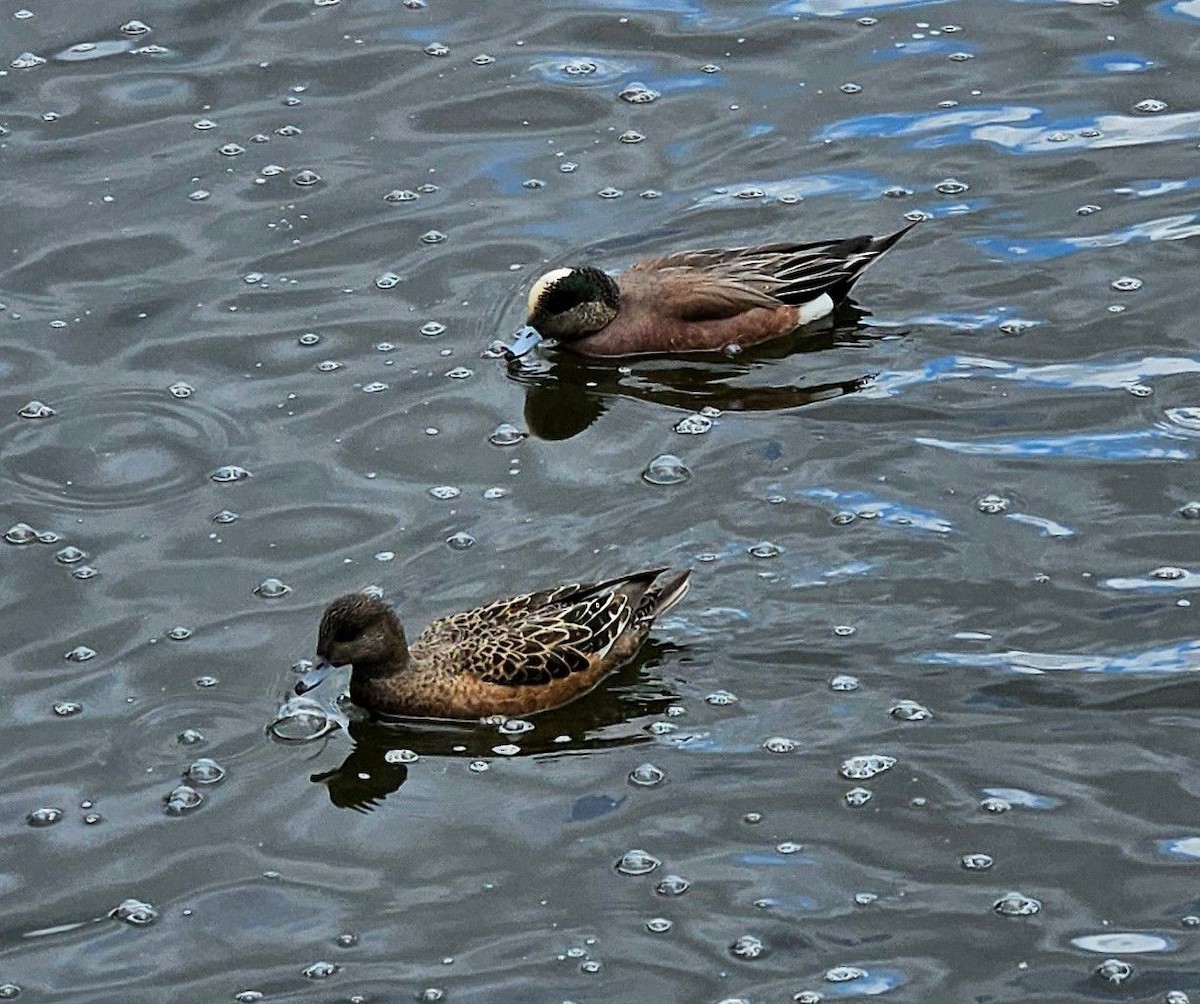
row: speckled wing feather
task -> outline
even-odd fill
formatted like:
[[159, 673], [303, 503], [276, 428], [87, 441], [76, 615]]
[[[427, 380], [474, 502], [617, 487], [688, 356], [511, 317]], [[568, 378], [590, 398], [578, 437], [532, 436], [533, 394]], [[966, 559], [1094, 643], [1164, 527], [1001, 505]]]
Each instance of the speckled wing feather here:
[[610, 582], [571, 584], [507, 599], [432, 622], [415, 642], [412, 653], [426, 652], [447, 671], [474, 673], [486, 682], [508, 685], [538, 685], [592, 668], [604, 656], [639, 613], [627, 595], [610, 587], [627, 580], [621, 578]]

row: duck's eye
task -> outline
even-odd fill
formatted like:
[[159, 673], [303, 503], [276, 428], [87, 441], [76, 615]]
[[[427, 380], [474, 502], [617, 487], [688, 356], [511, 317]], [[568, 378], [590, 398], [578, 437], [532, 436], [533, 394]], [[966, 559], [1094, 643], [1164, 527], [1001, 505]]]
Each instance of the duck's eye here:
[[354, 624], [346, 624], [344, 623], [337, 626], [333, 633], [335, 642], [348, 642], [354, 640], [360, 632]]

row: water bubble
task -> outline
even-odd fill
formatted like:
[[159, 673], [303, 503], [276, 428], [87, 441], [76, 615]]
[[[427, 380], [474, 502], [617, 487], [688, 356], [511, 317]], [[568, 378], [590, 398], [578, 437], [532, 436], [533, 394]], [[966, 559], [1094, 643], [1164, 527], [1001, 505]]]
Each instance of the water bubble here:
[[52, 417], [56, 414], [55, 410], [48, 405], [38, 400], [30, 400], [16, 413], [21, 417], [27, 419], [44, 419]]
[[443, 333], [447, 330], [445, 325], [436, 321], [428, 321], [420, 329], [420, 333], [426, 337], [435, 337]]
[[428, 494], [432, 497], [439, 500], [450, 500], [455, 499], [461, 496], [461, 489], [455, 486], [445, 485], [432, 487], [428, 490]]
[[498, 730], [501, 734], [513, 736], [524, 734], [535, 729], [534, 724], [528, 720], [517, 718], [509, 718], [499, 723]]
[[610, 200], [622, 197], [624, 193], [623, 190], [611, 186], [607, 186], [596, 193], [602, 199]]
[[644, 787], [651, 787], [662, 783], [666, 776], [664, 771], [652, 763], [646, 762], [637, 766], [629, 773], [628, 778], [633, 785]]
[[4, 536], [5, 541], [10, 544], [18, 546], [22, 546], [36, 542], [38, 538], [37, 532], [31, 526], [26, 523], [21, 522], [14, 525], [7, 530]]
[[212, 522], [222, 525], [227, 525], [237, 521], [240, 517], [239, 514], [227, 509], [223, 509], [212, 516]]
[[862, 787], [856, 787], [846, 792], [844, 798], [848, 806], [855, 808], [863, 806], [873, 798], [873, 793], [869, 790]]
[[683, 483], [691, 477], [691, 472], [677, 456], [669, 454], [661, 454], [651, 460], [641, 474], [642, 479], [649, 484], [657, 486], [669, 486]]
[[1140, 290], [1144, 284], [1142, 279], [1130, 276], [1123, 276], [1113, 280], [1110, 284], [1112, 289], [1123, 292], [1130, 292]]
[[438, 42], [434, 42], [425, 46], [423, 50], [425, 54], [435, 57], [444, 57], [449, 55], [450, 51], [449, 47], [442, 43]]
[[1087, 216], [1102, 211], [1102, 207], [1094, 204], [1086, 204], [1075, 209], [1075, 214], [1079, 216]]
[[1166, 1004], [1191, 1004], [1190, 998], [1186, 992], [1177, 990], [1168, 991], [1164, 999]]
[[1200, 501], [1190, 501], [1179, 508], [1178, 513], [1181, 518], [1192, 520], [1200, 519]]
[[290, 124], [286, 124], [279, 127], [274, 130], [275, 134], [287, 138], [295, 137], [302, 134], [302, 130], [297, 126]]
[[482, 494], [483, 499], [491, 501], [502, 499], [508, 496], [508, 490], [502, 487], [492, 487], [485, 490]]
[[288, 594], [292, 591], [291, 587], [277, 578], [272, 577], [268, 577], [253, 589], [254, 594], [266, 599], [278, 599]]
[[327, 979], [337, 973], [341, 969], [340, 965], [330, 962], [321, 960], [313, 963], [306, 967], [301, 971], [301, 975], [308, 979], [315, 980]]
[[342, 362], [334, 360], [323, 360], [317, 364], [316, 369], [320, 372], [335, 372], [345, 367]]
[[833, 628], [833, 634], [838, 637], [848, 637], [854, 635], [857, 629], [850, 625], [838, 625]]
[[699, 435], [707, 433], [713, 426], [712, 419], [702, 414], [692, 414], [679, 421], [674, 427], [674, 432], [685, 435]]
[[182, 745], [195, 745], [204, 741], [204, 736], [199, 730], [192, 728], [187, 728], [178, 734], [177, 741]]
[[1133, 974], [1131, 965], [1121, 960], [1110, 958], [1101, 963], [1094, 971], [1096, 976], [1109, 983], [1116, 985], [1121, 984]]
[[988, 514], [998, 514], [1006, 512], [1011, 507], [1011, 499], [994, 493], [990, 493], [977, 500], [976, 507], [981, 513]]
[[718, 690], [708, 694], [704, 699], [707, 704], [714, 706], [729, 706], [738, 703], [739, 699], [736, 695], [729, 691], [725, 690]]
[[1018, 917], [1025, 917], [1037, 914], [1041, 909], [1041, 902], [1020, 892], [1013, 891], [1006, 894], [993, 904], [993, 911], [1003, 916]]
[[307, 697], [293, 697], [282, 705], [270, 727], [271, 733], [278, 738], [287, 741], [306, 741], [318, 738], [331, 730], [334, 725], [325, 709], [316, 701]]
[[169, 385], [168, 390], [172, 396], [178, 399], [186, 399], [192, 397], [196, 390], [190, 384], [180, 381]]
[[431, 194], [440, 191], [439, 186], [429, 182], [427, 182], [417, 186], [417, 192], [423, 194]]
[[238, 156], [245, 152], [244, 148], [238, 144], [230, 142], [223, 145], [218, 148], [218, 152], [223, 156], [232, 157]]
[[[800, 991], [792, 996], [793, 1004], [821, 1004], [823, 997], [819, 992], [813, 991]], [[874, 19], [868, 18], [863, 18], [859, 21], [874, 21]]]
[[539, 190], [546, 187], [546, 183], [544, 180], [536, 178], [529, 178], [522, 182], [522, 187], [528, 190]]
[[71, 572], [73, 578], [80, 580], [88, 580], [95, 577], [99, 574], [98, 570], [92, 566], [88, 565], [80, 565]]
[[763, 559], [768, 559], [778, 557], [782, 552], [782, 548], [770, 541], [762, 541], [747, 548], [747, 553], [756, 558]]
[[17, 20], [24, 20], [31, 19], [35, 16], [34, 12], [28, 9], [22, 8], [13, 13], [13, 18]]
[[96, 656], [96, 651], [85, 645], [80, 645], [65, 653], [64, 658], [73, 662], [85, 662], [90, 660]]
[[231, 483], [241, 481], [252, 477], [251, 472], [244, 468], [236, 465], [222, 465], [213, 471], [210, 475], [211, 480], [218, 483]]
[[839, 674], [830, 680], [830, 689], [835, 691], [844, 692], [850, 692], [859, 689], [860, 685], [860, 681], [854, 676], [843, 674]]
[[468, 769], [473, 773], [482, 773], [486, 772], [490, 769], [490, 765], [487, 761], [479, 760], [474, 760], [468, 765]]
[[645, 140], [645, 135], [635, 130], [630, 129], [623, 132], [618, 138], [619, 142], [630, 145], [635, 145]]
[[826, 981], [832, 983], [844, 983], [867, 978], [869, 974], [866, 970], [853, 966], [839, 966], [827, 970], [823, 976]]
[[400, 203], [414, 201], [420, 198], [419, 194], [413, 191], [409, 190], [396, 189], [389, 192], [384, 196], [384, 200], [390, 203]]
[[389, 389], [389, 385], [386, 382], [374, 381], [363, 385], [362, 390], [365, 393], [371, 394], [383, 392]]
[[430, 244], [435, 244], [446, 240], [446, 234], [435, 229], [431, 229], [422, 235], [420, 239], [423, 243]]
[[1169, 104], [1159, 99], [1150, 98], [1137, 102], [1133, 107], [1134, 111], [1144, 114], [1157, 114], [1167, 110]]
[[974, 58], [973, 54], [968, 52], [960, 51], [952, 53], [948, 56], [949, 60], [957, 62], [963, 62], [968, 61]]
[[1149, 573], [1150, 577], [1164, 581], [1177, 581], [1185, 578], [1188, 574], [1185, 569], [1174, 566], [1163, 566], [1154, 569]]
[[895, 766], [896, 762], [895, 758], [880, 754], [870, 754], [851, 757], [842, 763], [839, 771], [843, 777], [856, 780], [864, 780], [872, 778], [889, 770]]
[[1186, 915], [1181, 918], [1181, 926], [1192, 928], [1200, 927], [1200, 916], [1194, 915]]
[[384, 755], [385, 762], [392, 764], [409, 764], [417, 762], [420, 759], [418, 754], [411, 749], [403, 748], [386, 751]]
[[646, 104], [651, 103], [661, 97], [660, 93], [639, 82], [633, 82], [618, 93], [618, 98], [628, 103], [635, 104]]
[[131, 36], [139, 36], [149, 33], [152, 29], [142, 21], [134, 19], [120, 26], [121, 33]]
[[111, 911], [108, 916], [134, 926], [146, 926], [153, 923], [158, 917], [158, 911], [152, 904], [132, 898], [127, 898]]
[[647, 920], [645, 923], [646, 930], [651, 933], [660, 934], [669, 932], [673, 927], [673, 922], [665, 918], [657, 917]]
[[205, 757], [201, 757], [191, 763], [185, 772], [184, 777], [195, 784], [209, 785], [219, 783], [226, 775], [226, 771], [215, 760]]
[[984, 811], [994, 814], [999, 814], [1009, 811], [1012, 807], [1011, 803], [1005, 799], [999, 797], [991, 796], [980, 801], [980, 808]]
[[1138, 383], [1134, 383], [1126, 386], [1127, 392], [1133, 396], [1141, 398], [1145, 398], [1153, 395], [1153, 388], [1149, 385]]
[[615, 868], [618, 873], [629, 876], [639, 876], [648, 874], [656, 869], [661, 865], [661, 861], [644, 850], [635, 848], [627, 851], [615, 864]]
[[457, 531], [446, 538], [445, 542], [451, 549], [459, 551], [464, 551], [473, 546], [476, 542], [476, 537], [465, 531]]
[[300, 335], [297, 340], [300, 345], [308, 347], [317, 345], [320, 341], [320, 335], [312, 332], [307, 332]]
[[766, 950], [762, 941], [756, 936], [749, 934], [743, 934], [732, 943], [729, 949], [732, 954], [740, 958], [750, 960], [760, 958]]
[[969, 185], [954, 178], [947, 178], [935, 185], [935, 190], [940, 194], [950, 196], [960, 195], [966, 193], [969, 189]]
[[26, 818], [27, 825], [36, 828], [43, 828], [51, 826], [59, 822], [64, 817], [64, 810], [56, 807], [40, 807], [27, 813]]
[[423, 989], [418, 999], [422, 1002], [437, 1002], [442, 1001], [445, 997], [445, 993], [440, 988], [432, 987]]
[[849, 94], [858, 94], [863, 90], [862, 86], [854, 82], [848, 82], [840, 85], [839, 89], [842, 93]]
[[495, 62], [495, 57], [485, 53], [482, 53], [472, 57], [472, 63], [480, 66], [489, 65]]
[[762, 747], [763, 749], [773, 753], [789, 753], [794, 751], [797, 747], [796, 741], [786, 737], [777, 736], [769, 738], [763, 742]]
[[56, 702], [52, 709], [54, 714], [59, 717], [71, 717], [83, 712], [83, 705], [78, 702], [65, 700]]
[[400, 276], [393, 272], [386, 272], [377, 276], [374, 281], [376, 287], [382, 290], [394, 288], [401, 280]]
[[14, 999], [20, 996], [21, 990], [20, 985], [10, 982], [0, 983], [0, 1000], [9, 1000]]
[[969, 853], [963, 855], [960, 860], [962, 867], [967, 870], [987, 870], [991, 868], [994, 862], [992, 857], [984, 853]]
[[165, 809], [166, 814], [176, 816], [184, 815], [195, 810], [202, 804], [203, 798], [199, 791], [187, 784], [180, 784], [164, 797]]
[[518, 429], [510, 423], [500, 423], [488, 437], [488, 441], [493, 445], [504, 447], [517, 445], [526, 438], [528, 434]]
[[908, 722], [924, 721], [933, 717], [931, 712], [927, 708], [914, 700], [898, 700], [889, 710], [889, 715], [896, 720]]
[[321, 176], [311, 169], [303, 169], [296, 174], [291, 179], [292, 183], [300, 187], [308, 187], [316, 185], [322, 181]]
[[690, 881], [683, 877], [675, 874], [667, 874], [655, 887], [655, 892], [661, 895], [671, 897], [680, 896], [687, 892], [690, 887]]
[[17, 69], [30, 69], [46, 63], [46, 59], [28, 51], [22, 53], [10, 62], [10, 67]]
[[467, 379], [473, 376], [473, 371], [467, 367], [457, 366], [448, 371], [444, 374], [448, 379], [461, 380]]

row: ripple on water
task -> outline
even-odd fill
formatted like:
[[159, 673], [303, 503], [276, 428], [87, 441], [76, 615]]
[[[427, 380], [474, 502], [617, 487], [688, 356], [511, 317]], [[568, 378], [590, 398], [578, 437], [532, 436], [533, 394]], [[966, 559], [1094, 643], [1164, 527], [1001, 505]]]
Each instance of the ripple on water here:
[[127, 508], [181, 498], [204, 484], [219, 460], [218, 452], [236, 436], [231, 418], [195, 403], [144, 391], [124, 391], [81, 396], [62, 402], [58, 414], [52, 421], [23, 423], [12, 432], [0, 465], [5, 479], [29, 497], [51, 501], [74, 510]]

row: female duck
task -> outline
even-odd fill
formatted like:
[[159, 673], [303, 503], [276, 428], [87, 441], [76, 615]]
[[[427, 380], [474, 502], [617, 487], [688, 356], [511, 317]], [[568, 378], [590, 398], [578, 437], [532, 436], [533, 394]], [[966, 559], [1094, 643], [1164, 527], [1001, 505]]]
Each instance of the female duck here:
[[350, 696], [353, 702], [375, 715], [471, 720], [491, 715], [523, 716], [560, 706], [593, 689], [602, 679], [633, 658], [649, 634], [653, 620], [679, 602], [688, 590], [690, 572], [658, 567], [595, 583], [569, 584], [501, 600], [431, 622], [410, 647], [395, 611], [380, 598], [361, 593], [344, 595], [328, 605], [320, 623], [317, 648], [318, 665], [295, 686], [299, 694], [317, 685], [332, 667], [351, 664]]
[[891, 234], [802, 243], [785, 243], [727, 249], [684, 251], [636, 262], [616, 278], [593, 266], [558, 268], [540, 277], [529, 292], [527, 324], [537, 330], [523, 329], [505, 353], [514, 358], [532, 349], [540, 336], [554, 338], [574, 351], [593, 356], [721, 350], [731, 346], [744, 348], [782, 336], [830, 314], [847, 295], [860, 275], [901, 239], [914, 223]]

